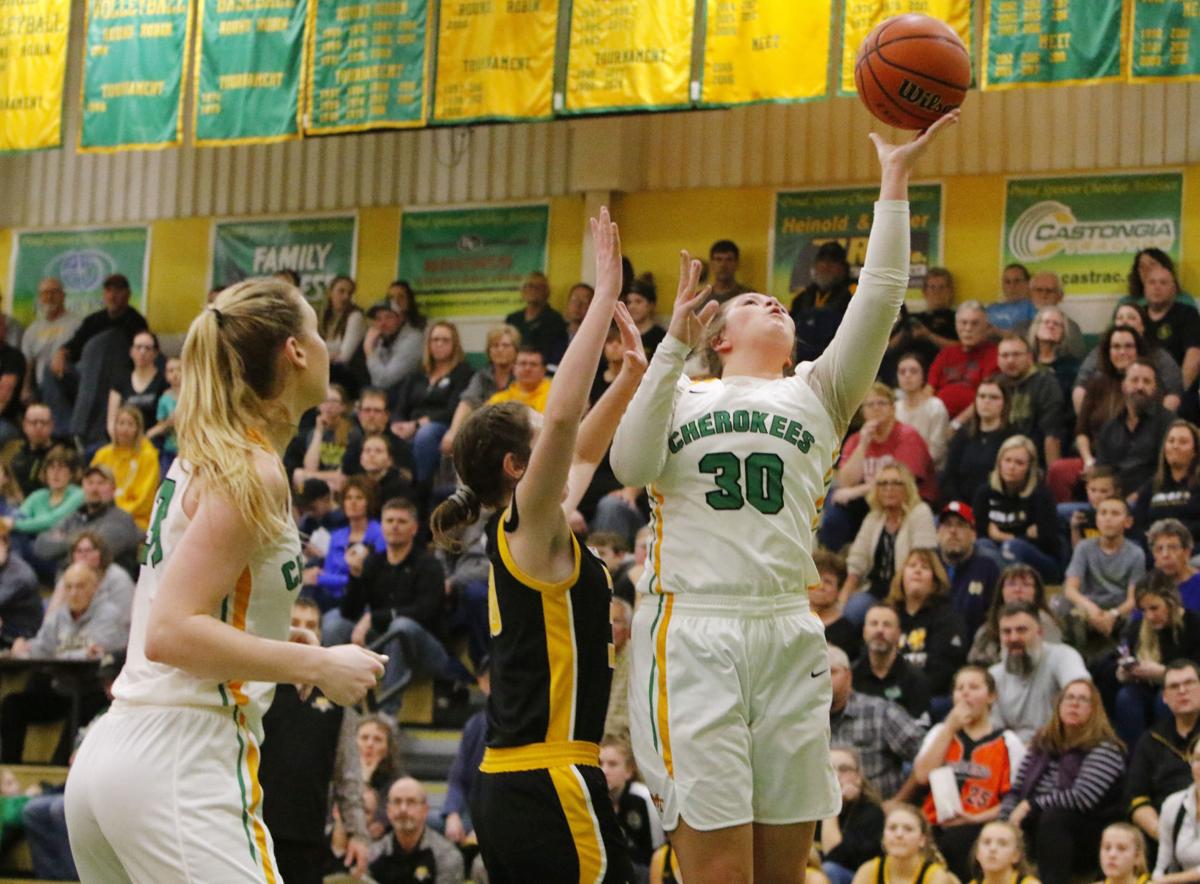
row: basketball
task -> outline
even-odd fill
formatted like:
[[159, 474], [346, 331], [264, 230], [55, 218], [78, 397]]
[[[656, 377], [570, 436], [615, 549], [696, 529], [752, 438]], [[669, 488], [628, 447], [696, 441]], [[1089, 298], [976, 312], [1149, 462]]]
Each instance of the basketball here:
[[918, 130], [926, 128], [947, 112], [960, 106], [971, 83], [970, 57], [961, 39], [949, 25], [932, 17], [914, 13], [892, 17], [878, 24], [859, 46], [855, 66], [855, 81], [859, 96], [874, 116], [890, 125], [905, 129]]

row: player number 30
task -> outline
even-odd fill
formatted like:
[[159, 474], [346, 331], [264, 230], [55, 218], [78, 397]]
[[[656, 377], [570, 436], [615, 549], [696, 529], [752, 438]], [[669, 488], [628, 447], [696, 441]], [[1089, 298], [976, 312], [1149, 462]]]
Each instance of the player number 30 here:
[[716, 489], [706, 493], [705, 500], [713, 510], [739, 510], [747, 503], [763, 514], [772, 515], [779, 513], [783, 507], [783, 460], [776, 454], [759, 452], [750, 454], [743, 459], [730, 452], [714, 452], [705, 455], [698, 463], [701, 473], [713, 475]]

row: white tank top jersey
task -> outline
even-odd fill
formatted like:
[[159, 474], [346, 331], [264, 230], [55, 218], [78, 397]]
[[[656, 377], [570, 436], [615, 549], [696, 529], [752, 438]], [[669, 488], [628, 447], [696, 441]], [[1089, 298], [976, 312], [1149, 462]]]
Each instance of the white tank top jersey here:
[[832, 343], [817, 360], [801, 364], [794, 376], [771, 379], [742, 376], [694, 382], [682, 374], [689, 348], [669, 334], [660, 345], [615, 435], [610, 458], [616, 477], [625, 485], [646, 485], [650, 496], [652, 535], [639, 591], [653, 593], [692, 593], [760, 597], [806, 592], [820, 581], [812, 557], [820, 513], [834, 475], [842, 439], [851, 419], [874, 380], [907, 286], [909, 267], [909, 222], [907, 201], [879, 201], [875, 208], [875, 219], [859, 284]]
[[[197, 677], [175, 667], [147, 660], [144, 651], [148, 614], [167, 563], [190, 521], [181, 504], [193, 476], [186, 462], [177, 457], [159, 489], [146, 538], [139, 550], [140, 574], [134, 598], [132, 622], [126, 663], [112, 690], [117, 703], [240, 709], [245, 723], [259, 742], [262, 738], [261, 720], [272, 700], [275, 684], [263, 682], [219, 681]], [[286, 640], [289, 633], [291, 605], [302, 582], [303, 562], [298, 534], [293, 526], [285, 535], [257, 550], [238, 582], [212, 612], [212, 616], [248, 633], [268, 639]]]

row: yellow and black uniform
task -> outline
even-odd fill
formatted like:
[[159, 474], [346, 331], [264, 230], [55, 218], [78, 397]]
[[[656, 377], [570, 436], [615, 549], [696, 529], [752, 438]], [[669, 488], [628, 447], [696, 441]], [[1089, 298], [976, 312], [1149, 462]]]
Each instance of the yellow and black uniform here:
[[[1023, 874], [1013, 871], [1010, 877], [1009, 884], [1040, 884], [1037, 878], [1031, 875]], [[972, 879], [969, 884], [983, 884], [982, 879]]]
[[493, 883], [541, 881], [624, 882], [632, 879], [632, 868], [599, 764], [599, 753], [612, 677], [613, 651], [610, 617], [611, 579], [602, 563], [572, 537], [575, 565], [573, 575], [559, 583], [549, 584], [521, 571], [510, 554], [507, 535], [518, 527], [515, 501], [508, 511], [489, 526], [489, 615], [491, 639], [491, 694], [488, 701], [488, 737], [472, 811], [483, 860]]
[[[932, 860], [927, 859], [923, 863], [909, 884], [929, 884], [937, 874], [947, 871], [942, 865]], [[886, 857], [878, 857], [870, 861], [871, 868], [870, 873], [875, 884], [902, 884], [902, 882], [894, 882], [890, 879]]]

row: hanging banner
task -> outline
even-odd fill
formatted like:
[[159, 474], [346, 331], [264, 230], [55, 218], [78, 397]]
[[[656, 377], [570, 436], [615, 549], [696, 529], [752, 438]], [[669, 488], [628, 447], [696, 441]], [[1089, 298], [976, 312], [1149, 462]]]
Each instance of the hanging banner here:
[[300, 289], [313, 304], [322, 304], [331, 281], [338, 275], [355, 276], [357, 215], [284, 218], [247, 221], [222, 221], [214, 224], [210, 287], [225, 287], [249, 277], [268, 276], [287, 270], [295, 271], [300, 276]]
[[404, 211], [401, 222], [398, 277], [407, 280], [420, 297], [422, 309], [432, 316], [502, 316], [521, 306], [520, 288], [528, 273], [546, 271], [549, 206], [536, 205]]
[[148, 226], [118, 228], [99, 228], [53, 231], [17, 231], [15, 238], [11, 289], [13, 297], [12, 314], [26, 325], [35, 318], [38, 284], [44, 278], [55, 277], [60, 280], [67, 295], [66, 306], [74, 315], [82, 317], [102, 307], [103, 280], [112, 273], [121, 273], [129, 279], [132, 295], [131, 301], [144, 313], [150, 237]]
[[695, 0], [626, 0], [617, 4], [609, 0], [573, 0], [571, 6], [565, 95], [556, 100], [556, 109], [563, 113], [588, 113], [633, 110], [661, 110], [688, 106], [695, 10]]
[[64, 83], [71, 5], [70, 0], [9, 0], [0, 3], [0, 153], [60, 147], [61, 143]]
[[1122, 0], [985, 0], [984, 45], [981, 88], [995, 90], [1030, 85], [1060, 85], [1117, 81], [1122, 77], [1124, 48]]
[[311, 0], [309, 7], [309, 79], [306, 91], [306, 134], [332, 134], [382, 128], [405, 128], [423, 125], [426, 119], [428, 10], [427, 0]]
[[[842, 36], [841, 72], [838, 95], [857, 95], [854, 74], [854, 66], [859, 47], [876, 25], [894, 16], [909, 13], [921, 13], [944, 21], [958, 34], [969, 54], [973, 55], [972, 43], [973, 27], [972, 0], [845, 0], [842, 5]], [[1018, 5], [1012, 0], [1006, 0], [1006, 5]]]
[[824, 96], [827, 92], [832, 0], [814, 0], [803, 5], [790, 0], [711, 0], [706, 5], [703, 71], [699, 103], [703, 106], [724, 106], [766, 101], [800, 101]]
[[1029, 179], [1014, 179], [1007, 181], [1001, 266], [1014, 262], [1023, 263], [1032, 274], [1045, 269], [1059, 274], [1066, 295], [1125, 293], [1129, 271], [1137, 251], [1150, 246], [1161, 249], [1179, 263], [1182, 202], [1182, 174], [1166, 173]]
[[[856, 279], [864, 261], [873, 218], [873, 208], [879, 194], [878, 188], [777, 192], [771, 251], [769, 292], [786, 305], [811, 282], [811, 272], [817, 251], [825, 242], [836, 241], [846, 248], [852, 279]], [[938, 184], [912, 185], [909, 189], [911, 229], [910, 290], [921, 291], [928, 268], [942, 263], [942, 186]]]
[[1181, 81], [1200, 79], [1200, 2], [1163, 2], [1159, 0], [1132, 0], [1132, 25], [1130, 33], [1131, 80], [1136, 81], [1170, 80]]
[[441, 0], [438, 31], [434, 122], [461, 123], [489, 120], [545, 120], [552, 115], [554, 64], [558, 23], [558, 0], [508, 0], [504, 2], [462, 2], [458, 0]]
[[88, 0], [86, 7], [82, 97], [82, 122], [79, 141], [80, 152], [105, 152], [117, 149], [153, 149], [182, 144], [182, 85], [186, 48], [190, 39], [191, 7], [188, 0], [140, 0], [128, 3], [115, 3], [110, 0]]
[[204, 146], [276, 142], [298, 137], [307, 0], [198, 0], [200, 13], [196, 54], [194, 125], [196, 145]]

